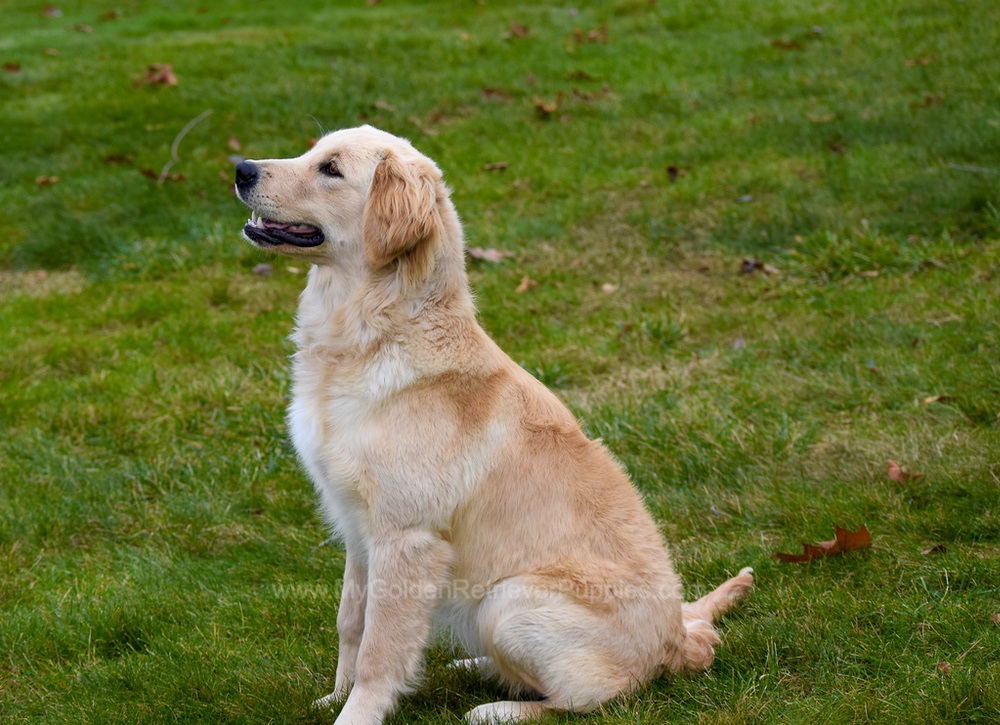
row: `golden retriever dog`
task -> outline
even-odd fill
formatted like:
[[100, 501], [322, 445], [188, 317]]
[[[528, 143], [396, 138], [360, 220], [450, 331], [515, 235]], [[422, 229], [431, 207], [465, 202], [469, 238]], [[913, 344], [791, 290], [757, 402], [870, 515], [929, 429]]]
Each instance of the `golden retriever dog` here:
[[462, 227], [438, 167], [405, 140], [366, 126], [330, 133], [299, 158], [244, 161], [236, 167], [236, 194], [253, 212], [242, 233], [253, 245], [312, 263], [294, 331], [293, 396], [288, 415], [291, 439], [316, 489], [324, 517], [347, 546], [344, 584], [337, 621], [339, 653], [333, 692], [315, 703], [322, 708], [343, 702], [337, 725], [380, 724], [419, 680], [424, 652], [436, 624], [446, 625], [472, 657], [454, 664], [497, 677], [522, 699], [479, 705], [464, 716], [472, 724], [529, 720], [549, 711], [586, 712], [663, 674], [709, 667], [719, 638], [712, 624], [753, 586], [749, 567], [697, 602], [686, 603], [660, 533], [625, 471], [599, 441], [588, 440], [565, 405], [504, 353], [478, 324], [466, 273]]

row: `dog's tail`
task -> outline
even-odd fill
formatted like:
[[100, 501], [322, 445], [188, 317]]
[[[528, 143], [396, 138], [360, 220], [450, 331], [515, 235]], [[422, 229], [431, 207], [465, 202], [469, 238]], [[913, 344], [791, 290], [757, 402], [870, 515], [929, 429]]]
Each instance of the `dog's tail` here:
[[738, 601], [744, 597], [753, 584], [752, 568], [746, 567], [740, 571], [738, 575], [726, 581], [715, 590], [696, 601], [682, 605], [682, 614], [686, 632], [684, 648], [684, 666], [690, 670], [706, 670], [714, 660], [714, 646], [721, 641], [713, 625], [717, 621]]

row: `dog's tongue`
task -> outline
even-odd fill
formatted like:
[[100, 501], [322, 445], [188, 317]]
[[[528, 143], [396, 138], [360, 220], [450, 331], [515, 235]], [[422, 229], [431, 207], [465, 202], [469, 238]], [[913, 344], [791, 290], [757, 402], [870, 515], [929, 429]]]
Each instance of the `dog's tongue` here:
[[305, 224], [289, 224], [281, 223], [264, 218], [263, 223], [266, 228], [283, 230], [293, 234], [314, 234], [318, 232], [317, 228], [311, 225]]

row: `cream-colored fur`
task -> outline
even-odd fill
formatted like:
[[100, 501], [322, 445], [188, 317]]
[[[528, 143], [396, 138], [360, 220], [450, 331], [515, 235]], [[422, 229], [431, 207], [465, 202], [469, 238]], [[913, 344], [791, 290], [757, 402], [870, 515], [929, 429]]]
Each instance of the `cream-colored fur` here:
[[[316, 703], [325, 707], [346, 699], [337, 724], [379, 724], [418, 681], [434, 618], [448, 625], [475, 658], [455, 663], [495, 675], [529, 700], [485, 704], [465, 714], [468, 722], [505, 722], [534, 718], [548, 710], [585, 712], [664, 673], [709, 667], [719, 639], [712, 624], [753, 585], [748, 568], [696, 603], [682, 604], [680, 585], [659, 532], [624, 471], [599, 441], [588, 441], [565, 405], [503, 353], [478, 325], [465, 273], [463, 232], [438, 168], [406, 141], [368, 126], [331, 133], [300, 158], [258, 161], [259, 181], [238, 193], [260, 215], [279, 222], [312, 224], [324, 232], [325, 242], [309, 249], [285, 243], [272, 249], [313, 262], [296, 321], [293, 400], [288, 416], [293, 443], [317, 490], [323, 513], [346, 544], [345, 584], [337, 622], [340, 645], [334, 692]], [[341, 179], [319, 171], [334, 159]]]

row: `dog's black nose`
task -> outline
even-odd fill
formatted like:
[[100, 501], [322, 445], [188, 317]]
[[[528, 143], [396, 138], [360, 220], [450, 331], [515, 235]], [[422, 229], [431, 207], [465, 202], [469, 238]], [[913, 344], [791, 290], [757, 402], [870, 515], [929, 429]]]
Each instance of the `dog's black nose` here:
[[259, 168], [253, 162], [247, 161], [241, 161], [235, 166], [236, 180], [236, 184], [239, 189], [246, 189], [252, 187], [257, 181], [259, 177]]

